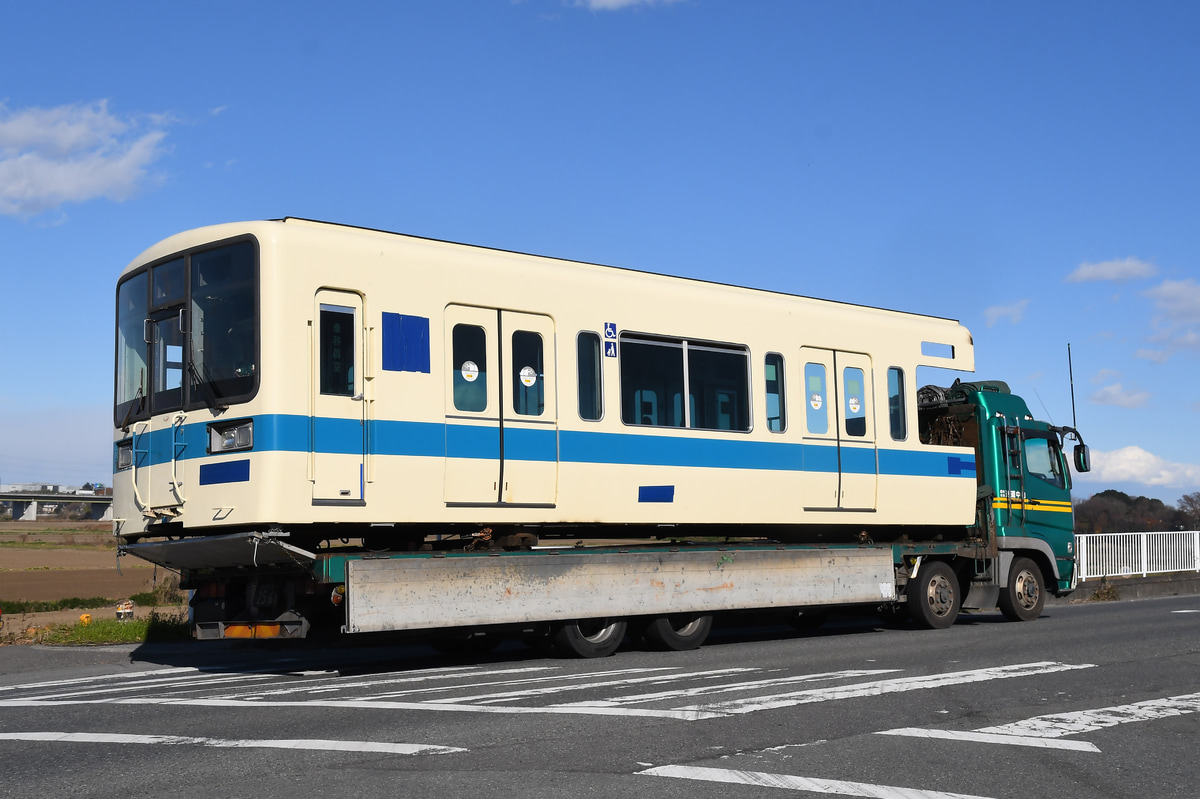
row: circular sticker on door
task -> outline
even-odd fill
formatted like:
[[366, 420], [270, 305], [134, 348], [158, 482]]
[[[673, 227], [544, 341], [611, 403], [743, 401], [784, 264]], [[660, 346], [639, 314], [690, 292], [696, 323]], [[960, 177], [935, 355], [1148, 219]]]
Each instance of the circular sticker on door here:
[[815, 410], [820, 410], [823, 403], [823, 399], [821, 394], [817, 393], [813, 393], [810, 399], [810, 403], [811, 407]]
[[861, 407], [860, 403], [859, 398], [852, 396], [848, 398], [848, 404], [849, 410], [853, 413], [858, 413]]
[[537, 381], [537, 372], [530, 366], [523, 366], [519, 373], [519, 377], [522, 384], [527, 387], [533, 387]]
[[469, 360], [464, 362], [461, 368], [461, 375], [466, 382], [473, 382], [479, 377], [479, 370], [475, 362]]

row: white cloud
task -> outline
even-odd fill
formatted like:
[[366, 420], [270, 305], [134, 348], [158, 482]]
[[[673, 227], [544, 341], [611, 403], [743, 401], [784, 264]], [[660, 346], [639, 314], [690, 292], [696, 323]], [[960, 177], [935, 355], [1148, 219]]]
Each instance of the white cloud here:
[[1012, 324], [1016, 324], [1022, 321], [1027, 307], [1030, 301], [1029, 299], [1023, 299], [1018, 302], [1007, 306], [993, 306], [986, 309], [984, 313], [988, 328], [992, 327], [1000, 321], [1006, 319]]
[[1164, 486], [1190, 488], [1200, 483], [1200, 465], [1172, 463], [1137, 446], [1129, 446], [1110, 452], [1091, 451], [1093, 471], [1079, 476], [1089, 482], [1131, 482], [1151, 486]]
[[1091, 401], [1097, 404], [1110, 405], [1126, 408], [1133, 408], [1140, 407], [1146, 403], [1151, 396], [1148, 392], [1132, 389], [1126, 390], [1121, 383], [1114, 383], [1100, 389], [1091, 395]]
[[1135, 353], [1135, 357], [1157, 363], [1165, 363], [1169, 358], [1169, 353], [1162, 350], [1144, 349], [1138, 349]]
[[1156, 265], [1131, 257], [1113, 260], [1097, 263], [1082, 263], [1066, 278], [1066, 282], [1123, 281], [1154, 276], [1158, 271]]
[[1150, 350], [1139, 350], [1138, 355], [1160, 363], [1166, 361], [1172, 354], [1182, 351], [1200, 352], [1200, 286], [1195, 279], [1189, 278], [1184, 280], [1165, 280], [1159, 285], [1142, 293], [1153, 301], [1157, 314], [1153, 322], [1156, 332], [1149, 340], [1162, 345], [1162, 349]]
[[162, 143], [167, 133], [160, 128], [170, 120], [165, 115], [149, 120], [152, 129], [143, 129], [135, 119], [122, 119], [110, 113], [105, 100], [88, 105], [77, 104], [52, 108], [30, 108], [11, 112], [0, 103], [0, 215], [32, 216], [71, 202], [81, 202], [98, 197], [120, 200], [128, 198], [147, 180], [149, 167], [164, 153]]
[[642, 5], [654, 5], [661, 1], [664, 5], [683, 1], [681, 0], [577, 0], [573, 4], [577, 6], [582, 6], [594, 11], [598, 10], [603, 11], [617, 10], [631, 6]]
[[1097, 384], [1120, 378], [1120, 372], [1110, 369], [1105, 368], [1098, 371], [1091, 379], [1092, 384]]

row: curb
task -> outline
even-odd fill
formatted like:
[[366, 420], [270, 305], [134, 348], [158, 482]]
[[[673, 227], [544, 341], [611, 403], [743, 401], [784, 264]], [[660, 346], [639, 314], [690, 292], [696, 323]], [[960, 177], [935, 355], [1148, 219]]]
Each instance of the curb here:
[[1178, 596], [1200, 596], [1200, 572], [1182, 572], [1166, 574], [1126, 577], [1105, 577], [1080, 583], [1074, 592], [1066, 596], [1047, 596], [1046, 605], [1076, 604], [1091, 601], [1123, 601]]

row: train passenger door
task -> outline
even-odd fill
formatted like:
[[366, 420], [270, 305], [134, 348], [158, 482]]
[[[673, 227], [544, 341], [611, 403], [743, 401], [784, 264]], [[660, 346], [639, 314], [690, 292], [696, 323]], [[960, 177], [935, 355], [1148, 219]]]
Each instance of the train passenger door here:
[[313, 341], [311, 439], [313, 493], [313, 505], [365, 505], [366, 403], [364, 399], [364, 382], [363, 301], [360, 295], [346, 291], [320, 290], [316, 296], [316, 314], [311, 333]]
[[444, 491], [445, 503], [453, 505], [505, 504], [553, 505], [557, 487], [557, 424], [554, 375], [555, 354], [553, 322], [548, 317], [493, 309], [451, 305], [445, 309], [446, 362], [446, 457]]
[[803, 369], [805, 411], [803, 460], [804, 468], [801, 480], [802, 502], [806, 510], [834, 510], [871, 509], [875, 507], [877, 467], [872, 406], [872, 374], [869, 356], [825, 349], [805, 347], [800, 350]]

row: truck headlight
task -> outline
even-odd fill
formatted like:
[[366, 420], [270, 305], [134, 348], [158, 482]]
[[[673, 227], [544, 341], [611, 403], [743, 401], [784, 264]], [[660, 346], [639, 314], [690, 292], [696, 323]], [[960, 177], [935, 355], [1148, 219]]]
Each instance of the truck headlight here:
[[227, 422], [213, 423], [208, 426], [209, 434], [209, 453], [214, 453], [253, 449], [253, 420], [246, 419]]

